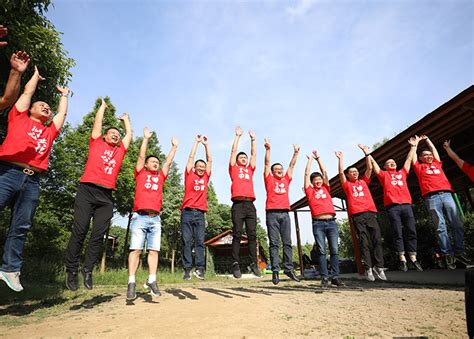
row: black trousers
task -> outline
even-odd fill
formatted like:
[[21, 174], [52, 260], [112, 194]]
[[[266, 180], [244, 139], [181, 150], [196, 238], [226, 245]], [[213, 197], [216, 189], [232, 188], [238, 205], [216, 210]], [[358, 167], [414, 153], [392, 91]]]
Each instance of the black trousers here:
[[257, 263], [256, 233], [256, 226], [257, 220], [256, 209], [252, 201], [245, 201], [234, 201], [231, 209], [231, 213], [233, 225], [232, 255], [234, 262], [239, 262], [240, 243], [244, 222], [246, 227], [246, 232], [248, 240], [249, 250], [249, 254], [251, 263]]
[[372, 267], [372, 257], [370, 251], [370, 242], [372, 242], [374, 263], [376, 267], [382, 268], [384, 265], [382, 244], [380, 227], [379, 226], [376, 217], [376, 213], [372, 212], [363, 212], [352, 216], [355, 227], [359, 236], [362, 260], [364, 261], [366, 269]]
[[87, 271], [92, 271], [100, 256], [102, 250], [104, 237], [106, 233], [113, 215], [113, 203], [112, 190], [87, 183], [80, 183], [76, 195], [74, 207], [74, 220], [72, 228], [72, 233], [66, 251], [65, 263], [67, 271], [77, 271], [79, 266], [80, 257], [84, 241], [89, 229], [91, 218], [93, 218], [92, 228], [88, 247], [85, 254], [84, 269]]
[[394, 234], [395, 247], [398, 255], [405, 254], [404, 237], [404, 233], [406, 240], [406, 248], [409, 255], [416, 255], [417, 249], [417, 241], [416, 224], [415, 219], [411, 205], [407, 204], [393, 204], [386, 207], [386, 209]]

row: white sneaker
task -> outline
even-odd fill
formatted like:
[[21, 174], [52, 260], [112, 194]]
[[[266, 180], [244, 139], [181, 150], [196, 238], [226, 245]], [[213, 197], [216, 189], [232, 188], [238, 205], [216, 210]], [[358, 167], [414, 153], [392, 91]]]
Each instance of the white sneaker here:
[[383, 268], [375, 267], [374, 266], [373, 270], [375, 277], [381, 280], [382, 280], [386, 281], [387, 279]]
[[23, 288], [20, 282], [19, 275], [20, 277], [20, 272], [8, 272], [0, 271], [0, 278], [3, 282], [4, 280], [8, 287], [17, 292], [22, 292]]
[[367, 268], [365, 272], [365, 276], [366, 280], [371, 281], [375, 281], [375, 278], [372, 271], [372, 268]]

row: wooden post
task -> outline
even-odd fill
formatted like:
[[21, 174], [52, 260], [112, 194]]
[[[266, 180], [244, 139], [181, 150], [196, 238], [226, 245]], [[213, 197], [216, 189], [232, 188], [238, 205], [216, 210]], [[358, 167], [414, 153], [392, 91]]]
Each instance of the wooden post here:
[[304, 269], [302, 257], [301, 241], [300, 236], [300, 231], [298, 218], [296, 209], [295, 211], [294, 209], [295, 227], [297, 238], [297, 245], [299, 260], [300, 268], [300, 272], [304, 279]]
[[106, 266], [106, 259], [108, 243], [108, 238], [111, 224], [110, 221], [106, 232], [105, 239], [103, 247], [103, 251], [100, 269], [100, 273], [102, 274], [105, 272]]
[[351, 218], [352, 217], [348, 217], [349, 222], [351, 231], [352, 240], [354, 249], [354, 253], [357, 267], [357, 270], [359, 275], [363, 275], [365, 271], [364, 267], [363, 269], [360, 253], [360, 251], [359, 242], [356, 234], [357, 234]]
[[175, 267], [175, 249], [172, 249], [172, 253], [171, 266], [171, 273], [173, 273], [174, 275]]

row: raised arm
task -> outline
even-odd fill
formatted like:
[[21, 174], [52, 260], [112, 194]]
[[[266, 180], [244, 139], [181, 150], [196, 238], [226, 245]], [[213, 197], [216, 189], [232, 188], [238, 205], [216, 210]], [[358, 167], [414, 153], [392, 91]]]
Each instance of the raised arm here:
[[438, 152], [436, 148], [432, 142], [427, 135], [422, 135], [421, 138], [422, 140], [426, 140], [425, 141], [428, 146], [428, 147], [432, 153], [435, 160], [440, 161], [440, 157]]
[[172, 137], [171, 142], [171, 148], [167, 156], [164, 164], [162, 170], [165, 176], [167, 176], [168, 175], [171, 164], [175, 156], [177, 149], [179, 141], [178, 140], [176, 137]]
[[56, 86], [58, 91], [62, 94], [61, 95], [58, 108], [58, 113], [54, 116], [53, 121], [54, 124], [57, 130], [60, 130], [63, 126], [66, 118], [68, 107], [68, 96], [70, 92], [69, 88], [66, 87]]
[[347, 180], [345, 174], [344, 175], [343, 158], [343, 152], [339, 151], [336, 151], [335, 154], [338, 159], [338, 171], [341, 184], [345, 184]]
[[413, 149], [414, 153], [411, 159], [411, 164], [414, 165], [417, 161], [417, 149], [419, 142], [422, 139], [416, 135], [414, 137], [410, 138], [414, 145]]
[[102, 126], [104, 114], [107, 107], [108, 107], [104, 99], [102, 99], [102, 101], [101, 105], [96, 113], [94, 122], [91, 135], [92, 138], [95, 139], [101, 136], [102, 132]]
[[415, 135], [415, 136], [410, 138], [408, 141], [410, 145], [410, 149], [408, 153], [403, 167], [408, 173], [410, 170], [413, 159], [417, 160], [416, 159], [416, 155], [417, 145], [420, 139], [419, 137]]
[[251, 153], [250, 162], [250, 166], [254, 168], [256, 167], [256, 147], [257, 149], [256, 142], [256, 135], [254, 131], [250, 130], [249, 133], [249, 135], [251, 139]]
[[132, 135], [133, 135], [130, 121], [128, 113], [123, 113], [119, 118], [119, 120], [122, 120], [125, 126], [125, 129], [126, 133], [122, 140], [125, 149], [129, 149], [128, 148], [132, 140]]
[[451, 149], [450, 144], [450, 140], [446, 140], [443, 144], [443, 146], [447, 153], [450, 158], [456, 163], [458, 167], [462, 169], [462, 168], [464, 164], [464, 160], [462, 159]]
[[378, 164], [372, 156], [372, 155], [369, 154], [367, 157], [371, 162], [373, 169], [377, 175], [378, 174], [379, 174], [381, 170], [379, 165]]
[[11, 56], [10, 61], [11, 68], [8, 80], [2, 97], [0, 97], [0, 110], [2, 110], [13, 105], [15, 101], [18, 97], [20, 89], [20, 85], [22, 74], [25, 72], [30, 61], [30, 59], [27, 53], [22, 51], [15, 53]]
[[312, 157], [311, 155], [307, 155], [307, 161], [305, 169], [304, 178], [304, 187], [305, 189], [309, 187], [311, 184], [310, 177], [311, 169]]
[[327, 172], [325, 167], [321, 159], [316, 150], [313, 150], [312, 154], [313, 158], [317, 161], [322, 175], [324, 184], [329, 186], [329, 180]]
[[35, 65], [35, 70], [31, 78], [27, 83], [24, 90], [22, 95], [20, 96], [15, 105], [18, 111], [22, 112], [30, 108], [32, 96], [33, 96], [36, 90], [38, 82], [44, 80], [44, 78], [40, 75], [38, 70], [36, 66]]
[[368, 146], [360, 144], [358, 144], [358, 146], [363, 152], [365, 156], [366, 160], [366, 170], [364, 175], [366, 178], [370, 178], [371, 176], [373, 167], [372, 162], [370, 158], [370, 150]]
[[211, 174], [212, 166], [212, 157], [208, 142], [208, 140], [206, 136], [203, 136], [201, 142], [204, 146], [206, 155], [206, 172], [209, 176]]
[[142, 170], [145, 164], [146, 154], [147, 149], [149, 140], [152, 136], [153, 131], [152, 133], [147, 126], [145, 127], [143, 131], [143, 138], [142, 143], [140, 147], [139, 153], [136, 165], [136, 171], [138, 172]]
[[242, 137], [243, 131], [240, 127], [241, 126], [237, 126], [235, 130], [235, 136], [233, 141], [230, 159], [230, 165], [233, 166], [234, 166], [236, 162], [236, 158], [239, 142], [241, 135]]
[[265, 152], [264, 167], [264, 174], [266, 178], [270, 173], [271, 169], [270, 162], [270, 151], [271, 147], [269, 139], [265, 138], [264, 141]]
[[194, 142], [189, 155], [188, 160], [186, 167], [187, 172], [189, 172], [192, 168], [194, 165], [194, 159], [198, 144], [201, 142], [202, 138], [202, 136], [201, 135], [197, 135]]
[[300, 150], [300, 146], [296, 144], [293, 144], [294, 151], [288, 167], [287, 173], [290, 178], [292, 178], [294, 169], [297, 159]]

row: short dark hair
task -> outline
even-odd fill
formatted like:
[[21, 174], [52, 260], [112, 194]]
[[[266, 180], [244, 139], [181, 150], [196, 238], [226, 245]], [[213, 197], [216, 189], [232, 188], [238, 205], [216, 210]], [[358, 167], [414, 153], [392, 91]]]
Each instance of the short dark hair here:
[[315, 177], [319, 177], [323, 178], [322, 174], [319, 172], [315, 172], [311, 173], [310, 178], [311, 183]]
[[271, 171], [273, 172], [274, 167], [279, 165], [283, 167], [284, 166], [280, 163], [273, 163], [275, 164], [271, 165]]
[[344, 170], [344, 172], [347, 176], [349, 171], [349, 170], [353, 168], [357, 170], [358, 172], [358, 169], [356, 167], [352, 166], [348, 167]]
[[422, 152], [427, 152], [425, 151], [432, 153], [430, 149], [426, 148], [423, 148], [419, 150], [418, 153], [418, 157], [419, 157], [424, 153]]
[[104, 129], [105, 131], [104, 135], [105, 134], [107, 134], [109, 130], [113, 129], [118, 131], [120, 135], [121, 134], [122, 134], [119, 128], [114, 126], [109, 126]]
[[239, 152], [236, 156], [236, 162], [237, 160], [240, 155], [244, 155], [248, 158], [247, 154], [244, 152]]
[[152, 158], [156, 158], [159, 162], [160, 161], [159, 157], [155, 155], [150, 155], [146, 156], [145, 160], [145, 164], [148, 160], [148, 159]]
[[204, 160], [200, 159], [199, 159], [195, 161], [194, 166], [196, 166], [198, 162], [201, 162], [205, 164], [206, 166], [206, 162]]

